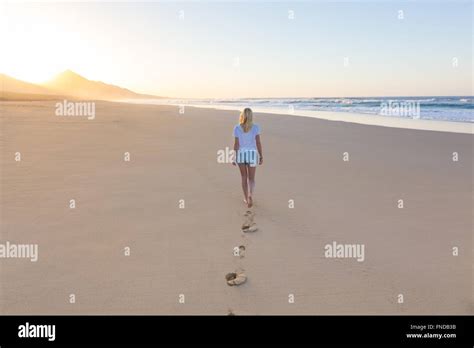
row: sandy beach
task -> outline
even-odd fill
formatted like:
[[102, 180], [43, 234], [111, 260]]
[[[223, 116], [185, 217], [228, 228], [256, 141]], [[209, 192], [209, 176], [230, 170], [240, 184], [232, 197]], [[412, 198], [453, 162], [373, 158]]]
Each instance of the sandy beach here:
[[[232, 130], [238, 119], [238, 112], [187, 107], [182, 115], [177, 107], [96, 102], [96, 118], [55, 116], [55, 102], [1, 102], [1, 219], [0, 242], [38, 244], [38, 261], [8, 257], [0, 261], [0, 314], [229, 314], [473, 314], [472, 285], [473, 219], [472, 179], [473, 135], [442, 132], [391, 128], [291, 116], [257, 113], [254, 120], [261, 126], [265, 163], [257, 169], [254, 216], [259, 231], [244, 234], [241, 229], [245, 212], [238, 170], [229, 163], [217, 163], [217, 151], [232, 147]], [[364, 244], [364, 259], [325, 257], [325, 246], [334, 243]], [[241, 267], [248, 278], [244, 285], [229, 287], [224, 275]], [[245, 246], [245, 255], [235, 257], [233, 247]], [[75, 199], [75, 209], [70, 208], [70, 199]], [[21, 153], [21, 161], [15, 161], [16, 152]], [[459, 255], [453, 256], [454, 247], [459, 247]], [[126, 152], [130, 153], [130, 161], [123, 160]], [[458, 161], [453, 161], [453, 152], [458, 152]]]

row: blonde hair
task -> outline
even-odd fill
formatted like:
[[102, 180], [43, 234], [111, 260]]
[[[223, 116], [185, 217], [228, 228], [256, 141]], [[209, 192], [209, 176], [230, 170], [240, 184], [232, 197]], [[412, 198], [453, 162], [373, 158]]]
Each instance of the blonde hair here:
[[240, 115], [239, 122], [240, 125], [246, 134], [252, 127], [253, 123], [253, 113], [251, 109], [249, 108], [245, 108], [241, 113]]

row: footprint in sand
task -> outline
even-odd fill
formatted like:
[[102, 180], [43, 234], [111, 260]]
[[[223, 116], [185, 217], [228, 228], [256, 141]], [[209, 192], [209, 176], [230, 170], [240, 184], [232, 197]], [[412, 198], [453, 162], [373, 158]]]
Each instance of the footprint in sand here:
[[245, 217], [251, 220], [252, 222], [254, 217], [255, 217], [255, 213], [250, 210], [248, 210], [244, 213], [244, 217]]
[[242, 226], [242, 232], [247, 233], [251, 232], [255, 232], [259, 229], [258, 228], [254, 222], [253, 224], [247, 227]]
[[254, 221], [255, 213], [249, 210], [244, 214], [245, 219], [243, 224], [242, 225], [242, 232], [246, 233], [251, 232], [256, 232], [258, 229], [256, 224]]
[[244, 270], [236, 270], [238, 271], [226, 274], [225, 278], [228, 285], [231, 286], [235, 286], [240, 285], [246, 282], [247, 281], [247, 277], [243, 271]]

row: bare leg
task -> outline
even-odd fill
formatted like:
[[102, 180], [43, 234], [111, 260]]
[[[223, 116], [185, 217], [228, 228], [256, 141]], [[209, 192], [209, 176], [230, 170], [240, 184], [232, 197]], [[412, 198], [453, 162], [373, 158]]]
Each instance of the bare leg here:
[[248, 179], [247, 166], [244, 164], [238, 164], [241, 176], [242, 186], [243, 194], [244, 192], [245, 202], [249, 203], [248, 202]]
[[256, 166], [252, 167], [253, 166], [249, 166], [247, 167], [248, 171], [248, 185], [249, 189], [248, 198], [249, 196], [248, 203], [249, 207], [251, 207], [253, 203], [252, 198], [253, 192], [255, 188], [255, 182]]

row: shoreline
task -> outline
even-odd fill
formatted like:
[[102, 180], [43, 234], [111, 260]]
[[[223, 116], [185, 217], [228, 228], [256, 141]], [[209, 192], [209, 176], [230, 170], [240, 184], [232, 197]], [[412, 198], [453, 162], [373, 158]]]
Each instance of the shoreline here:
[[[393, 116], [385, 116], [357, 113], [330, 111], [302, 110], [295, 109], [293, 113], [284, 108], [276, 108], [252, 107], [252, 110], [257, 113], [273, 114], [291, 116], [314, 118], [324, 120], [385, 127], [394, 128], [433, 131], [466, 134], [474, 134], [474, 124], [466, 122], [457, 122], [447, 121], [427, 120], [397, 117]], [[163, 103], [145, 102], [142, 100], [123, 100], [118, 102], [123, 103], [145, 105], [179, 106], [228, 111], [236, 111], [241, 110], [241, 107], [237, 107], [218, 105], [189, 104], [185, 103]]]

